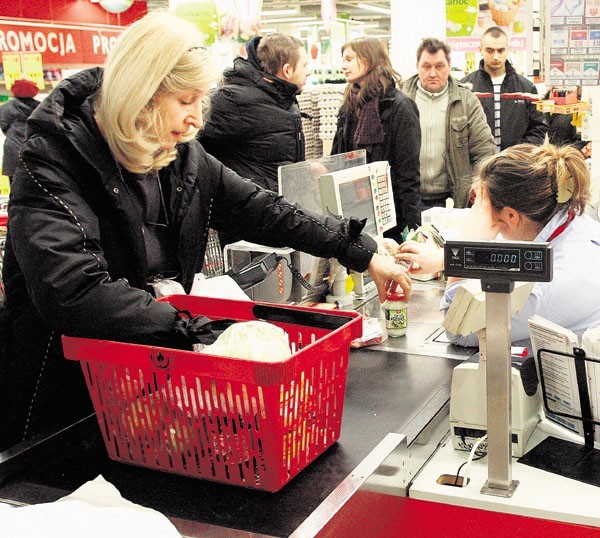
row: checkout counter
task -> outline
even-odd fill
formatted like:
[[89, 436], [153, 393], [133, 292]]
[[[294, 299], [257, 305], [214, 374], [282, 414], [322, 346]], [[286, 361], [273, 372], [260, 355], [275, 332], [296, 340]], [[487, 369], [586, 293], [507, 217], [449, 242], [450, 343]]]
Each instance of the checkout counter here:
[[[444, 287], [440, 281], [413, 284], [413, 297], [409, 305], [409, 329], [406, 337], [388, 340], [378, 346], [352, 350], [350, 354], [341, 435], [338, 441], [276, 494], [210, 482], [117, 463], [108, 458], [94, 416], [47, 438], [16, 446], [0, 454], [0, 500], [18, 505], [53, 501], [69, 493], [100, 474], [117, 488], [126, 499], [158, 510], [170, 518], [184, 536], [263, 537], [315, 536], [394, 451], [400, 450], [406, 456], [408, 447], [416, 447], [410, 465], [398, 468], [391, 466], [380, 476], [405, 493], [418, 470], [447, 436], [451, 374], [454, 366], [473, 354], [474, 349], [454, 348], [444, 338], [441, 328], [442, 314], [437, 307]], [[377, 299], [373, 298], [362, 306], [371, 309], [379, 306]]]
[[[468, 452], [454, 450], [450, 441], [448, 413], [453, 368], [473, 356], [477, 350], [449, 345], [441, 325], [443, 316], [438, 307], [444, 287], [440, 281], [414, 282], [409, 309], [409, 326], [407, 336], [388, 340], [376, 346], [351, 350], [349, 363], [341, 435], [338, 441], [278, 492], [270, 493], [210, 482], [119, 463], [109, 460], [94, 416], [53, 435], [18, 445], [0, 454], [0, 502], [18, 505], [56, 501], [100, 474], [117, 487], [125, 499], [165, 513], [183, 536], [232, 538], [396, 536], [479, 536], [483, 530], [492, 536], [536, 534], [541, 529], [553, 537], [576, 531], [582, 537], [600, 533], [600, 519], [597, 508], [600, 498], [600, 489], [516, 463], [513, 474], [521, 483], [512, 498], [481, 496], [480, 489], [486, 478], [487, 458], [472, 463], [468, 487], [460, 488], [437, 484], [439, 475], [453, 473], [467, 460]], [[531, 447], [551, 432], [551, 426], [542, 424], [530, 439]], [[380, 305], [374, 297], [359, 306], [367, 315]]]

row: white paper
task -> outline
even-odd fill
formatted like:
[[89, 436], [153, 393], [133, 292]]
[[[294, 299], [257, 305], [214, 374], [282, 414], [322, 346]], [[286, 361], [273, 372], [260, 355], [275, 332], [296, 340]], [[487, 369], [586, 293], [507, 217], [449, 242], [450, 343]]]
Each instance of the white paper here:
[[139, 536], [146, 538], [181, 538], [181, 535], [170, 521], [158, 511], [135, 504], [123, 498], [114, 486], [99, 476], [94, 480], [86, 483], [71, 494], [55, 502], [32, 505], [4, 510], [0, 510], [0, 537], [5, 538], [121, 538]]
[[234, 280], [229, 275], [223, 275], [210, 278], [205, 278], [201, 272], [195, 276], [190, 295], [215, 298], [242, 300], [249, 301], [250, 299]]
[[[600, 388], [598, 380], [600, 376], [600, 364], [592, 361], [586, 361], [586, 366], [588, 377], [588, 387], [593, 421], [600, 422]], [[582, 346], [586, 354], [586, 357], [600, 360], [600, 327], [596, 327], [585, 330], [582, 339], [583, 341]], [[596, 443], [600, 443], [600, 425], [595, 424], [595, 434], [594, 438]]]
[[[550, 353], [544, 353], [542, 357], [543, 373], [546, 395], [549, 407], [558, 412], [566, 413], [576, 416], [581, 416], [581, 411], [574, 359]], [[532, 348], [538, 370], [538, 376], [540, 375], [537, 358], [538, 349], [548, 349], [573, 355], [573, 348], [579, 346], [577, 336], [573, 332], [536, 315], [529, 318], [529, 324]], [[583, 427], [581, 421], [558, 416], [546, 411], [546, 417], [583, 436]]]

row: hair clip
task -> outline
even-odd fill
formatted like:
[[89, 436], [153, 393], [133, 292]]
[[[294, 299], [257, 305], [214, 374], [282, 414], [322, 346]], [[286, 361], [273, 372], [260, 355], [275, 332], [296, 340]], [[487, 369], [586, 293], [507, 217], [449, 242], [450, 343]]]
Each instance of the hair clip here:
[[557, 187], [557, 192], [556, 199], [559, 204], [568, 202], [572, 197], [574, 189], [574, 182], [573, 177], [569, 175], [564, 181], [559, 181]]
[[187, 49], [187, 52], [190, 52], [196, 50], [200, 50], [205, 51], [207, 50], [205, 46], [201, 45], [195, 45], [197, 46], [193, 46]]

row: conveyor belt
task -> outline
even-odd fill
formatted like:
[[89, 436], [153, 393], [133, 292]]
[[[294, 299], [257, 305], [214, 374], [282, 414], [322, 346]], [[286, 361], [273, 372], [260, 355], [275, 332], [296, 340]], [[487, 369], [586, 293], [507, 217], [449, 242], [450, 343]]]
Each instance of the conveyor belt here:
[[281, 537], [288, 537], [389, 432], [406, 433], [409, 444], [418, 432], [419, 424], [425, 424], [439, 409], [439, 402], [448, 402], [452, 369], [457, 361], [451, 359], [378, 350], [352, 350], [350, 360], [341, 437], [337, 443], [281, 490], [274, 494], [208, 482], [112, 462], [107, 458], [96, 424], [88, 422], [86, 434], [76, 439], [66, 437], [38, 463], [33, 462], [0, 486], [0, 498], [26, 503], [49, 502], [65, 495], [100, 474], [116, 486], [125, 498], [160, 511], [185, 526], [205, 525], [263, 535]]

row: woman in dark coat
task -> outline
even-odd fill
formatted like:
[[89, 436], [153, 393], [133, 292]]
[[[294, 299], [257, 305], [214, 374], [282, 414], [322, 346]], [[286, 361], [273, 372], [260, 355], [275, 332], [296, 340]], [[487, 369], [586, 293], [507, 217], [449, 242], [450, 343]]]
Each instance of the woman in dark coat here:
[[19, 79], [14, 82], [11, 88], [14, 98], [10, 100], [5, 104], [0, 107], [0, 128], [6, 137], [3, 149], [2, 168], [2, 174], [8, 176], [11, 181], [14, 173], [19, 152], [25, 140], [27, 119], [39, 104], [34, 98], [38, 93], [38, 87], [34, 82], [24, 79]]
[[339, 111], [337, 128], [332, 147], [332, 155], [358, 149], [366, 149], [368, 162], [388, 161], [390, 165], [397, 225], [385, 235], [402, 242], [401, 233], [405, 227], [416, 228], [420, 223], [420, 160], [421, 134], [418, 109], [413, 100], [400, 91], [402, 78], [393, 68], [384, 44], [378, 38], [360, 37], [346, 43], [342, 48], [342, 69], [348, 83], [343, 102]]
[[202, 268], [209, 227], [237, 235], [249, 241], [275, 247], [287, 246], [320, 257], [334, 257], [351, 269], [370, 272], [383, 301], [386, 287], [394, 280], [409, 293], [411, 283], [400, 266], [377, 254], [374, 240], [361, 233], [362, 223], [309, 213], [234, 173], [205, 152], [195, 137], [201, 124], [203, 101], [221, 71], [202, 44], [202, 35], [196, 26], [167, 13], [153, 12], [129, 27], [114, 44], [105, 67], [84, 70], [62, 81], [37, 109], [28, 122], [28, 136], [17, 164], [9, 204], [9, 225], [4, 268], [9, 353], [0, 358], [0, 449], [89, 414], [90, 402], [79, 364], [63, 359], [60, 334], [126, 342], [189, 347], [185, 322], [171, 304], [155, 301], [148, 283], [170, 272], [188, 294], [195, 276]]

